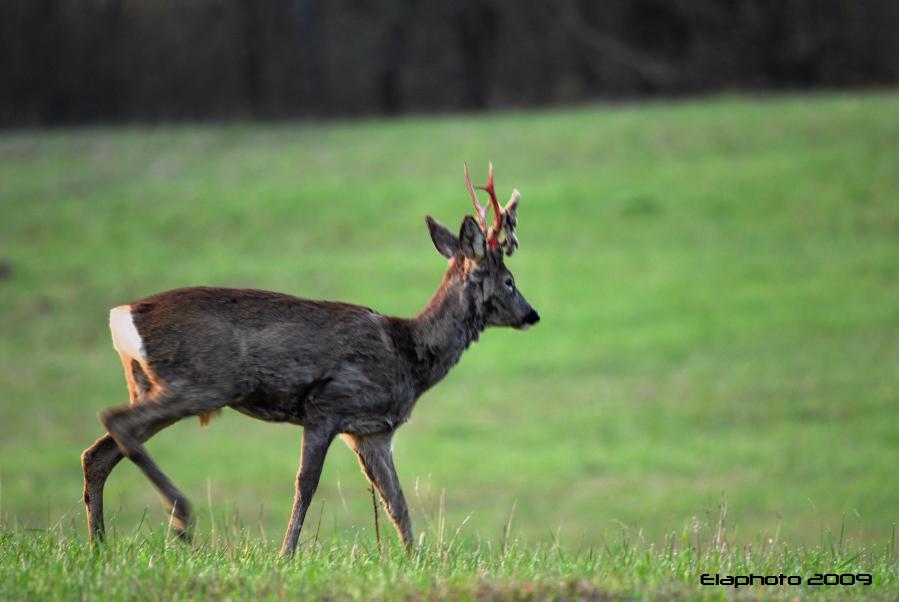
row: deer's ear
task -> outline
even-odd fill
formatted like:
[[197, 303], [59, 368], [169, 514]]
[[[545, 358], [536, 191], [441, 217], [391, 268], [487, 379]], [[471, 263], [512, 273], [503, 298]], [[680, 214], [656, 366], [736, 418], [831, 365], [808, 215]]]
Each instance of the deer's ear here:
[[458, 238], [444, 226], [428, 215], [425, 220], [428, 226], [431, 238], [436, 249], [446, 258], [450, 258], [454, 257], [460, 246]]
[[475, 219], [468, 214], [464, 219], [461, 228], [459, 237], [460, 247], [463, 254], [470, 260], [481, 260], [486, 254], [486, 240], [483, 232]]

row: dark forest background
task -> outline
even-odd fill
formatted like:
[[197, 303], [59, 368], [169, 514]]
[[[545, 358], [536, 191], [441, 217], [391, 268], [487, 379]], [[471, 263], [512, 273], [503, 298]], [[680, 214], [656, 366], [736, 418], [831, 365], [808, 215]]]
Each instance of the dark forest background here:
[[873, 86], [899, 81], [899, 2], [892, 0], [548, 0], [525, 2], [510, 0], [431, 2], [410, 0], [3, 0], [0, 5], [0, 125], [25, 126], [105, 121], [340, 116], [496, 108], [578, 102], [585, 100], [693, 94], [711, 91]]

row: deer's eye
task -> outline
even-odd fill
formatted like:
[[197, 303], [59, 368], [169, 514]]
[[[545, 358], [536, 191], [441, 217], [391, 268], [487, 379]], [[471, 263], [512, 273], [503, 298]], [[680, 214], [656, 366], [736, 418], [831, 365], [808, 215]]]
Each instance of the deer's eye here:
[[514, 283], [513, 279], [510, 277], [505, 279], [504, 284], [507, 288], [510, 291], [514, 291]]

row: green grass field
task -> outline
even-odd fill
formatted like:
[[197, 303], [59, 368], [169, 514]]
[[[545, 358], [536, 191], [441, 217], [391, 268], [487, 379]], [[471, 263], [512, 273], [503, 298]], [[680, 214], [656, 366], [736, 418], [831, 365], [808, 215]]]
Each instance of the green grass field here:
[[[104, 587], [120, 598], [139, 593], [283, 596], [302, 591], [346, 597], [403, 593], [526, 596], [530, 586], [576, 597], [723, 595], [724, 588], [698, 588], [700, 566], [758, 567], [809, 574], [843, 568], [876, 573], [871, 589], [843, 588], [842, 594], [896, 596], [899, 573], [892, 550], [899, 499], [899, 93], [712, 100], [537, 112], [341, 123], [108, 128], [0, 133], [0, 598], [91, 596]], [[168, 288], [198, 284], [266, 288], [313, 298], [341, 299], [402, 316], [418, 313], [440, 281], [445, 263], [431, 245], [423, 219], [426, 212], [455, 228], [470, 208], [460, 173], [466, 159], [479, 181], [493, 160], [500, 197], [521, 189], [520, 250], [509, 262], [521, 289], [543, 316], [530, 332], [488, 331], [440, 386], [426, 394], [396, 440], [397, 463], [424, 551], [410, 559], [375, 555], [370, 493], [351, 452], [335, 442], [309, 518], [300, 563], [277, 562], [276, 549], [289, 514], [299, 453], [299, 428], [256, 422], [230, 411], [202, 430], [195, 419], [176, 424], [152, 440], [148, 449], [198, 509], [197, 542], [191, 551], [164, 543], [166, 514], [149, 484], [127, 461], [114, 472], [106, 488], [107, 521], [117, 542], [97, 558], [85, 546], [80, 452], [102, 433], [95, 413], [128, 400], [119, 362], [109, 340], [107, 309]], [[712, 555], [694, 542], [715, 531], [720, 499], [726, 500], [725, 541]]]

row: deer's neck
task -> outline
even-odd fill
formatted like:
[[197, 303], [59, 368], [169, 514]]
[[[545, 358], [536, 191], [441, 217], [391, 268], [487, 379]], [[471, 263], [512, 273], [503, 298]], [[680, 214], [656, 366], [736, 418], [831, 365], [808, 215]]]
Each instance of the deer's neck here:
[[415, 318], [411, 320], [415, 352], [414, 356], [416, 380], [419, 380], [419, 389], [423, 391], [440, 381], [459, 360], [462, 354], [472, 342], [477, 341], [485, 326], [482, 312], [479, 305], [464, 286], [464, 278], [458, 266], [450, 268], [445, 276], [442, 284], [423, 311]]

